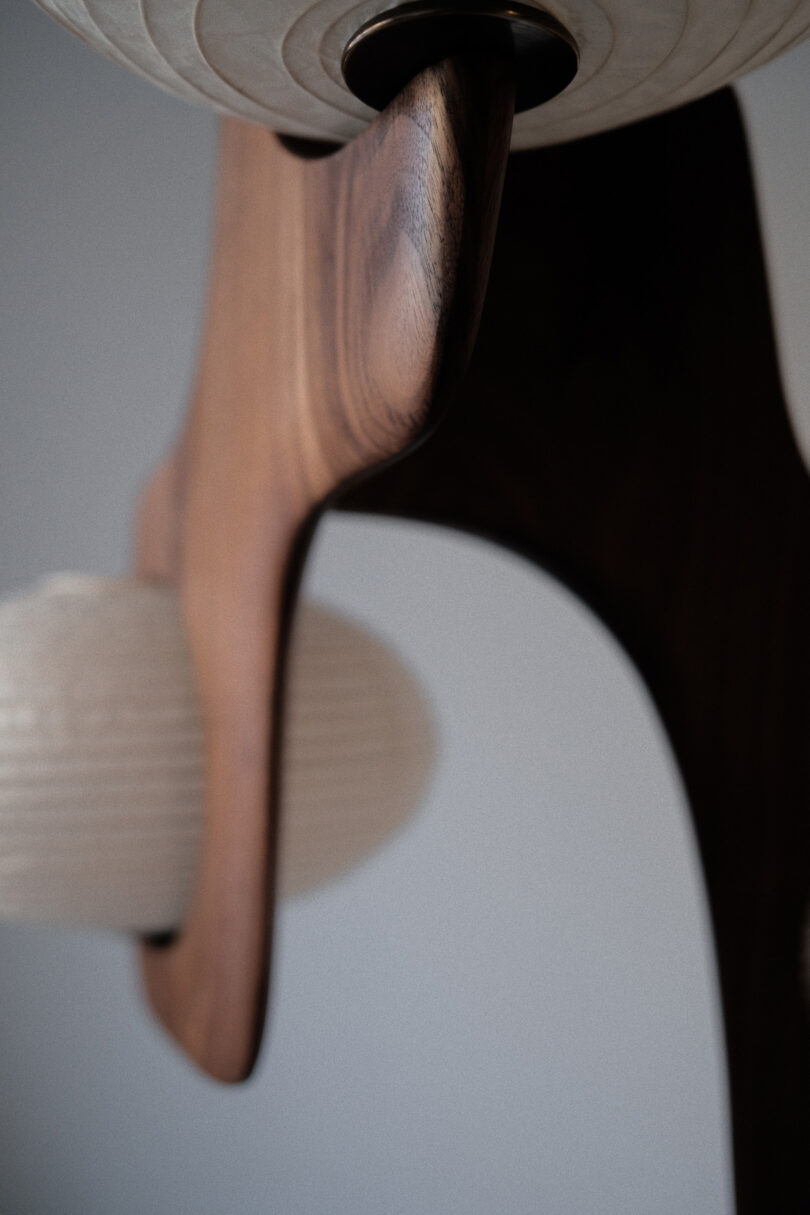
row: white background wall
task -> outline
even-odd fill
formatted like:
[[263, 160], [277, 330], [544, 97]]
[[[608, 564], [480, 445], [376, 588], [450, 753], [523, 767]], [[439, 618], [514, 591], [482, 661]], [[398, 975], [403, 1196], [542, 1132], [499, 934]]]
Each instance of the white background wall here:
[[[731, 1210], [724, 1070], [706, 914], [682, 792], [657, 720], [633, 669], [598, 622], [564, 590], [510, 556], [437, 530], [340, 518], [320, 529], [306, 591], [349, 612], [397, 645], [428, 689], [441, 725], [441, 755], [429, 799], [405, 831], [370, 863], [320, 892], [287, 905], [280, 912], [271, 1031], [254, 1080], [228, 1091], [194, 1074], [153, 1025], [138, 995], [131, 942], [99, 934], [20, 925], [0, 925], [0, 1211], [5, 1215], [134, 1215], [154, 1211], [296, 1215], [536, 1212], [570, 1215], [724, 1215]], [[93, 55], [23, 0], [7, 0], [0, 11], [0, 593], [57, 568], [110, 572], [126, 569], [130, 518], [139, 486], [176, 429], [191, 374], [204, 280], [215, 122]], [[743, 93], [756, 159], [787, 382], [810, 451], [810, 378], [807, 325], [810, 272], [810, 52], [801, 49], [747, 81]]]

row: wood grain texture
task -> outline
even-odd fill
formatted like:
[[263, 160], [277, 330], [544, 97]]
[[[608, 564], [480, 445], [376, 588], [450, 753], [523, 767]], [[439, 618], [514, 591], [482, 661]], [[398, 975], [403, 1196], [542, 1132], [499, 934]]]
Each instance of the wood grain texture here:
[[138, 572], [178, 583], [200, 693], [205, 733], [207, 791], [204, 845], [196, 891], [183, 930], [170, 941], [145, 945], [142, 963], [150, 1001], [171, 1033], [200, 1067], [220, 1080], [242, 1080], [253, 1067], [261, 1035], [269, 967], [275, 838], [275, 767], [273, 755], [283, 674], [282, 649], [298, 565], [316, 513], [337, 487], [398, 455], [427, 432], [465, 367], [479, 317], [510, 136], [514, 86], [506, 63], [469, 57], [440, 64], [419, 76], [357, 142], [324, 160], [301, 160], [270, 133], [229, 119], [223, 129], [214, 258], [199, 369], [188, 421], [177, 451], [146, 491], [139, 530]]
[[565, 148], [517, 155], [510, 161], [487, 301], [474, 357], [453, 411], [429, 444], [350, 495], [343, 506], [440, 522], [491, 537], [557, 574], [595, 608], [624, 645], [650, 687], [682, 770], [701, 851], [712, 917], [724, 1011], [739, 1215], [805, 1215], [810, 1209], [810, 1019], [803, 970], [810, 875], [810, 483], [794, 442], [781, 393], [745, 141], [734, 99], [726, 92], [664, 118]]

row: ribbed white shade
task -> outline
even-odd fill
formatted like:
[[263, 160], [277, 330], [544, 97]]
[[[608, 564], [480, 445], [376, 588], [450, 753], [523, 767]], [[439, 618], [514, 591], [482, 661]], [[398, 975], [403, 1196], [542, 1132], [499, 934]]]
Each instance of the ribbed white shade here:
[[[182, 0], [36, 0], [45, 10], [91, 45], [176, 94], [293, 135], [345, 141], [360, 132], [374, 114], [347, 90], [341, 74], [341, 57], [347, 41], [368, 18], [395, 5], [393, 0]], [[513, 146], [528, 147], [564, 141], [614, 127], [703, 96], [778, 55], [810, 33], [810, 0], [544, 0], [539, 6], [559, 20], [573, 35], [581, 52], [578, 76], [559, 97], [516, 118]], [[447, 0], [462, 7], [465, 0]]]
[[[144, 931], [172, 928], [181, 922], [193, 882], [203, 820], [203, 729], [176, 595], [172, 590], [131, 580], [60, 576], [34, 591], [0, 605], [0, 915]], [[322, 608], [305, 605], [298, 612], [290, 659], [282, 781], [281, 894], [296, 894], [340, 873], [381, 844], [417, 806], [432, 764], [433, 737], [429, 712], [415, 684], [391, 651], [360, 629]]]

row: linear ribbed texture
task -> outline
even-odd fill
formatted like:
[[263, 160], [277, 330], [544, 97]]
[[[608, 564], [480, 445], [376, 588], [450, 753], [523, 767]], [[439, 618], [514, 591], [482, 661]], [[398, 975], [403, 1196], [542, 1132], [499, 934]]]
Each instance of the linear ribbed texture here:
[[[172, 590], [129, 580], [61, 577], [0, 606], [0, 915], [148, 931], [180, 924], [193, 882], [203, 820], [203, 729], [176, 595]], [[391, 651], [355, 626], [321, 608], [304, 605], [298, 613], [290, 660], [282, 780], [281, 893], [299, 893], [345, 870], [382, 843], [417, 805], [432, 764], [433, 738], [429, 714], [416, 686]]]
[[[91, 45], [179, 95], [289, 134], [344, 141], [360, 133], [373, 113], [353, 97], [343, 82], [340, 66], [343, 49], [353, 33], [371, 16], [395, 5], [391, 0], [174, 0], [36, 0], [43, 8]], [[704, 96], [801, 41], [810, 31], [810, 0], [546, 0], [538, 5], [560, 21], [576, 39], [581, 55], [577, 77], [557, 99], [517, 117], [514, 126], [514, 148], [555, 143], [608, 129]]]

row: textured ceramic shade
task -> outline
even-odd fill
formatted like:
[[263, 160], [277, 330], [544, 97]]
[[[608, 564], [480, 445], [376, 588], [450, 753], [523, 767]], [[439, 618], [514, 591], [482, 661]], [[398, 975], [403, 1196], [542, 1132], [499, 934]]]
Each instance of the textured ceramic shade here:
[[[359, 133], [374, 114], [348, 91], [341, 73], [341, 57], [347, 41], [365, 21], [391, 6], [390, 0], [177, 0], [38, 0], [42, 7], [92, 46], [181, 96], [291, 135], [346, 141]], [[517, 148], [561, 142], [620, 125], [687, 102], [719, 88], [799, 42], [810, 32], [810, 0], [550, 0], [541, 7], [570, 31], [580, 51], [579, 72], [559, 97], [516, 118], [512, 145]]]
[[[181, 923], [194, 880], [203, 825], [203, 730], [175, 591], [133, 581], [64, 576], [0, 606], [0, 915], [144, 931], [169, 929]], [[282, 771], [281, 894], [298, 894], [342, 873], [378, 847], [417, 807], [431, 768], [433, 741], [430, 715], [417, 686], [390, 650], [358, 627], [324, 609], [307, 604], [299, 610], [291, 652]]]

